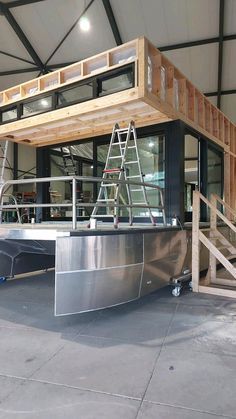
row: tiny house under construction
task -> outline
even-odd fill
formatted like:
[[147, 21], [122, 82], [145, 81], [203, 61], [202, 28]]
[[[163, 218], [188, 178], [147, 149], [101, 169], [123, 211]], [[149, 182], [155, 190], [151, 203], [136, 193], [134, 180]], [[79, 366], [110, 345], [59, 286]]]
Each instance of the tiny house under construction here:
[[[193, 205], [193, 192], [196, 188], [208, 199], [213, 192], [222, 198], [229, 208], [235, 208], [236, 128], [228, 118], [218, 109], [162, 54], [146, 38], [140, 38], [121, 46], [9, 89], [0, 93], [0, 142], [10, 141], [37, 148], [37, 178], [8, 181], [1, 186], [1, 216], [0, 239], [1, 276], [10, 276], [23, 272], [56, 266], [55, 313], [59, 315], [97, 309], [136, 299], [168, 283], [171, 277], [180, 275], [186, 270], [191, 268], [191, 228]], [[96, 229], [88, 229], [87, 225], [97, 202], [102, 175], [112, 170], [106, 166], [112, 130], [116, 123], [125, 134], [130, 121], [134, 121], [137, 139], [138, 157], [125, 162], [127, 168], [121, 167], [126, 177], [121, 178], [119, 155], [110, 155], [116, 162], [109, 180], [116, 186], [120, 181], [127, 190], [114, 199], [115, 194], [100, 198], [100, 217]], [[107, 222], [108, 210], [117, 212], [119, 219], [119, 229], [113, 230], [113, 223]], [[200, 205], [200, 221], [209, 222], [209, 208], [205, 205]], [[200, 269], [208, 269], [208, 252], [204, 250]], [[28, 201], [11, 202], [8, 193], [14, 198], [28, 196]], [[137, 198], [139, 188], [145, 188], [144, 202]], [[131, 163], [140, 162], [139, 173], [135, 173]], [[22, 221], [34, 219], [35, 223], [12, 223], [16, 219]], [[134, 224], [129, 226], [131, 205]], [[230, 239], [228, 230], [222, 226], [226, 239]], [[123, 140], [118, 140], [121, 156]], [[150, 223], [150, 209], [155, 222]], [[114, 181], [114, 169], [119, 174]], [[134, 196], [128, 196], [131, 189]]]

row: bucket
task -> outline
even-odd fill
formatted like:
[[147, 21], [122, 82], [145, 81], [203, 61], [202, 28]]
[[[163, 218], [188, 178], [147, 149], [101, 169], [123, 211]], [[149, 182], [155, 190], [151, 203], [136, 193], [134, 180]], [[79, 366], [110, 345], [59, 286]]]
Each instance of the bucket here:
[[96, 229], [97, 227], [97, 219], [91, 218], [90, 221], [90, 229]]

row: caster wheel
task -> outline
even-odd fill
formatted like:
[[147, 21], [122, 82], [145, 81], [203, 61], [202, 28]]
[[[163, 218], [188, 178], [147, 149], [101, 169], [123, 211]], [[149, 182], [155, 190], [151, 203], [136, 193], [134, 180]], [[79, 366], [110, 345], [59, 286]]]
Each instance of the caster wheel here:
[[189, 282], [189, 288], [191, 292], [193, 289], [192, 285], [192, 281]]
[[181, 287], [177, 286], [179, 287], [175, 287], [172, 291], [172, 295], [175, 297], [178, 297], [180, 295]]

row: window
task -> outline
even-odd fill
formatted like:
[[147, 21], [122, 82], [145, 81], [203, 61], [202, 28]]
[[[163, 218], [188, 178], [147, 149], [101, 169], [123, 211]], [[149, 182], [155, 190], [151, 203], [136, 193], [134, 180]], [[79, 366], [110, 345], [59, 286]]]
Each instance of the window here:
[[13, 107], [15, 108], [12, 108], [8, 110], [2, 112], [2, 122], [9, 122], [17, 119], [17, 107]]
[[[199, 143], [198, 139], [189, 134], [185, 134], [185, 146], [184, 169], [184, 195], [185, 213], [192, 213], [192, 200], [193, 192], [199, 184]], [[186, 217], [186, 221], [190, 221], [187, 216]]]
[[76, 87], [65, 90], [62, 91], [58, 93], [58, 104], [60, 107], [60, 105], [64, 106], [71, 103], [79, 102], [88, 100], [93, 98], [93, 82], [89, 82], [81, 85], [77, 85]]
[[208, 170], [207, 183], [207, 194], [209, 200], [212, 193], [219, 195], [221, 198], [222, 196], [222, 153], [210, 146], [208, 146], [207, 161]]
[[31, 116], [39, 114], [52, 109], [52, 96], [49, 96], [42, 98], [32, 101], [23, 103], [22, 108], [22, 118]]
[[[153, 135], [148, 137], [138, 139], [137, 141], [141, 168], [144, 175], [144, 181], [160, 187], [163, 189], [165, 188], [165, 139], [164, 135]], [[157, 206], [161, 204], [160, 199], [160, 193], [155, 189], [146, 187], [147, 194], [147, 198], [150, 205]], [[148, 217], [149, 215], [148, 210], [140, 208], [133, 211], [136, 216], [141, 216]], [[140, 201], [144, 202], [143, 198], [143, 194], [140, 192], [133, 192], [132, 200], [136, 202]], [[155, 216], [162, 216], [160, 210], [153, 208], [151, 213]], [[132, 172], [131, 174], [135, 175], [136, 173], [134, 167], [130, 168]], [[137, 169], [137, 165], [132, 165], [136, 166]]]
[[[164, 135], [154, 135], [143, 138], [138, 138], [137, 142], [138, 146], [139, 158], [144, 179], [145, 182], [165, 188], [165, 139]], [[102, 177], [102, 169], [104, 168], [109, 147], [109, 144], [97, 145], [97, 152], [98, 162], [97, 175]], [[155, 189], [147, 187], [146, 189], [148, 202], [155, 207], [161, 204], [159, 192]], [[126, 172], [127, 176], [131, 176], [130, 181], [140, 182], [138, 166], [137, 164], [126, 164]], [[136, 187], [131, 185], [130, 187], [132, 203], [144, 202], [143, 192], [139, 186]], [[133, 208], [133, 215], [136, 217], [141, 217], [146, 218], [150, 216], [146, 208]], [[126, 205], [128, 201], [127, 191], [125, 186], [122, 186], [120, 193], [120, 204]], [[135, 149], [130, 148], [127, 153], [127, 162], [137, 160]], [[121, 208], [119, 212], [121, 217], [128, 217], [129, 213], [127, 208]], [[107, 197], [113, 199], [114, 197], [114, 188], [107, 188]], [[112, 208], [104, 209], [99, 209], [99, 214], [112, 214]], [[153, 208], [152, 212], [154, 216], [163, 216], [157, 208]], [[111, 156], [115, 156], [119, 154], [119, 148], [115, 146]], [[117, 167], [117, 161], [115, 158], [111, 163], [112, 167]], [[117, 174], [114, 174], [114, 179], [117, 178]]]
[[98, 96], [103, 96], [114, 93], [131, 88], [134, 86], [134, 77], [133, 66], [129, 66], [128, 68], [122, 69], [121, 68], [120, 72], [112, 75], [108, 75], [103, 77], [99, 77], [98, 80]]

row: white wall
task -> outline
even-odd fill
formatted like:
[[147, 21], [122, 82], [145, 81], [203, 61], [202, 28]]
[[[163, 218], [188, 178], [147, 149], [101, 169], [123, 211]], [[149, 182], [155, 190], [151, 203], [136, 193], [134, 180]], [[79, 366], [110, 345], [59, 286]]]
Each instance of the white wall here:
[[[31, 178], [36, 176], [36, 148], [29, 146], [19, 144], [18, 149], [18, 177], [19, 179], [23, 179], [25, 177], [29, 177]], [[26, 185], [22, 185], [18, 187], [19, 191], [35, 191], [35, 184], [30, 184]], [[30, 173], [21, 173], [23, 172], [27, 172], [30, 171]]]

